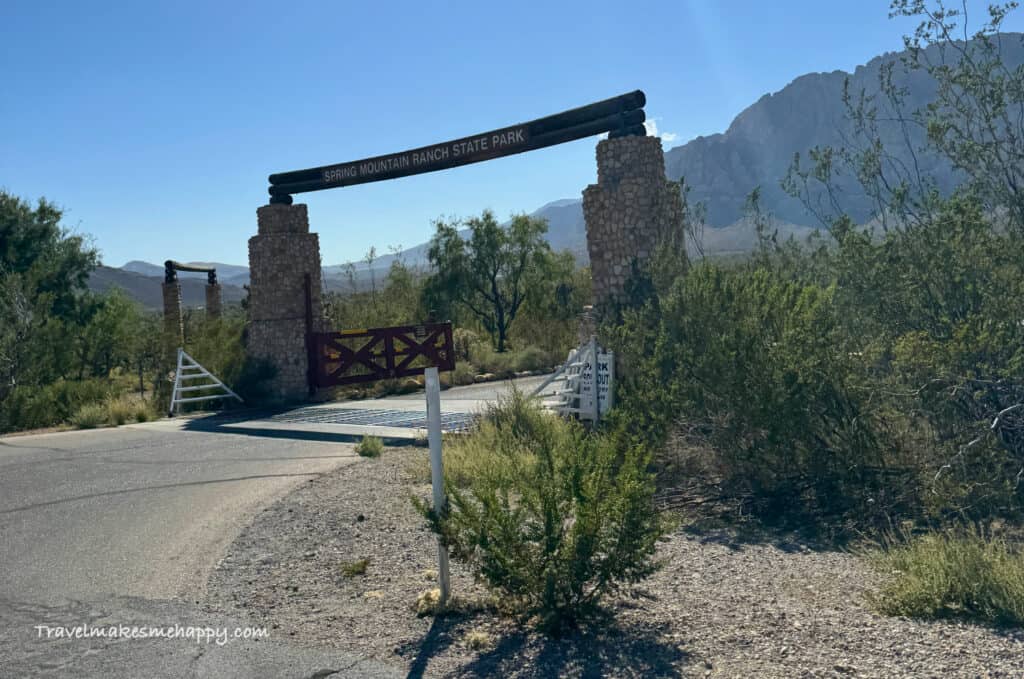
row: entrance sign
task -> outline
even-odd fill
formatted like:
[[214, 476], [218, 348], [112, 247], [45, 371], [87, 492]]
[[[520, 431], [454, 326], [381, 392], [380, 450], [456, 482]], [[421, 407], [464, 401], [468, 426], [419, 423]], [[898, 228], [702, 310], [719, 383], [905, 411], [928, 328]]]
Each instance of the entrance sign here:
[[436, 171], [520, 153], [604, 133], [612, 136], [645, 135], [643, 106], [646, 102], [644, 93], [639, 90], [540, 119], [429, 146], [350, 162], [269, 175], [271, 202], [290, 204], [292, 194], [378, 181]]
[[530, 393], [530, 397], [540, 397], [542, 406], [563, 416], [575, 416], [582, 420], [597, 422], [613, 407], [615, 368], [614, 352], [604, 350], [597, 342], [596, 337], [592, 336], [589, 340], [571, 351], [565, 363]]
[[612, 399], [614, 380], [614, 353], [604, 351], [594, 343], [595, 351], [586, 353], [580, 373], [579, 411], [582, 419], [598, 420], [605, 415], [612, 405]]

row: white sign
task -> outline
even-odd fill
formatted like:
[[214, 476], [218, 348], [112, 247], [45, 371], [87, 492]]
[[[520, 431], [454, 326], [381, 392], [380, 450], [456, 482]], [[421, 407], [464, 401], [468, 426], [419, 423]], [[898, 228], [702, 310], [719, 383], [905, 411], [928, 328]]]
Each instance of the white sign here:
[[610, 408], [612, 404], [612, 391], [614, 379], [614, 353], [597, 350], [596, 355], [596, 368], [589, 354], [583, 364], [580, 375], [580, 417], [586, 419], [593, 419], [594, 407], [595, 381], [596, 375], [597, 413], [598, 417], [604, 415]]

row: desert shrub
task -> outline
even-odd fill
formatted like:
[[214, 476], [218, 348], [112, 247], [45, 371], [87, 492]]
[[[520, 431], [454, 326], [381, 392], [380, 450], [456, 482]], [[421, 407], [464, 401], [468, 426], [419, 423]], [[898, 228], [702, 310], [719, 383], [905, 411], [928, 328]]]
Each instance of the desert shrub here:
[[150, 406], [145, 403], [137, 403], [134, 410], [133, 414], [136, 421], [141, 423], [154, 419], [154, 414]]
[[245, 362], [234, 386], [226, 382], [247, 404], [257, 404], [269, 400], [270, 395], [268, 382], [276, 376], [276, 369], [268, 360], [250, 359]]
[[458, 327], [453, 329], [453, 342], [456, 359], [460, 361], [469, 361], [471, 347], [476, 344], [483, 342], [478, 334], [466, 328]]
[[13, 389], [0, 407], [0, 431], [8, 431], [48, 427], [69, 421], [86, 404], [101, 404], [109, 398], [111, 391], [109, 383], [96, 379], [77, 381], [61, 380], [42, 386], [20, 386]]
[[883, 614], [930, 619], [958, 617], [999, 625], [1024, 625], [1024, 557], [1019, 548], [1000, 538], [985, 535], [975, 530], [950, 530], [894, 540], [870, 554], [870, 561], [880, 573], [887, 577], [887, 581], [879, 591], [871, 596], [871, 604]]
[[129, 421], [137, 409], [137, 404], [131, 399], [124, 396], [107, 400], [105, 405], [106, 411], [105, 421], [111, 424], [118, 426], [122, 425]]
[[457, 362], [454, 371], [448, 374], [449, 385], [456, 386], [472, 384], [477, 373], [476, 368], [471, 364], [467, 362]]
[[71, 419], [71, 423], [75, 426], [81, 429], [91, 429], [107, 422], [107, 408], [102, 404], [87, 404], [80, 408]]
[[343, 562], [341, 565], [341, 570], [343, 577], [350, 578], [362, 575], [365, 575], [370, 562], [368, 558], [358, 559], [358, 560]]
[[419, 592], [413, 607], [419, 617], [437, 614], [441, 611], [441, 591], [437, 588], [426, 590]]
[[[586, 432], [579, 424], [555, 418], [518, 394], [489, 410], [476, 430], [447, 444], [444, 482], [450, 499], [449, 511], [441, 518], [421, 503], [417, 504], [450, 549], [454, 558], [467, 562], [497, 595], [505, 609], [525, 619], [532, 619], [543, 629], [556, 634], [593, 612], [601, 598], [624, 583], [637, 582], [655, 571], [655, 544], [665, 528], [652, 503], [654, 485], [647, 468], [648, 458], [641, 447], [619, 448], [608, 438]], [[459, 461], [457, 471], [451, 468], [452, 450]]]
[[731, 268], [706, 264], [693, 268], [653, 305], [626, 314], [624, 324], [612, 331], [625, 360], [626, 388], [621, 391], [619, 422], [622, 427], [641, 430], [645, 439], [663, 446], [670, 431], [684, 431], [689, 469], [725, 497], [744, 500], [755, 515], [772, 522], [880, 514], [904, 499], [885, 496], [903, 468], [899, 444], [890, 438], [884, 419], [866, 404], [855, 359], [842, 333], [836, 313], [833, 288], [791, 280], [768, 269], [743, 266]]
[[356, 447], [357, 454], [363, 457], [374, 458], [380, 457], [383, 452], [384, 448], [382, 440], [375, 436], [365, 436]]
[[532, 371], [544, 369], [549, 369], [553, 363], [549, 354], [541, 348], [534, 346], [527, 346], [515, 354], [514, 361], [514, 370], [518, 372], [521, 371]]
[[514, 353], [507, 351], [498, 354], [487, 341], [470, 346], [470, 361], [482, 373], [490, 373], [498, 375], [507, 375], [513, 372]]
[[481, 650], [489, 647], [493, 645], [493, 639], [489, 633], [483, 630], [469, 630], [464, 637], [464, 644], [471, 650]]

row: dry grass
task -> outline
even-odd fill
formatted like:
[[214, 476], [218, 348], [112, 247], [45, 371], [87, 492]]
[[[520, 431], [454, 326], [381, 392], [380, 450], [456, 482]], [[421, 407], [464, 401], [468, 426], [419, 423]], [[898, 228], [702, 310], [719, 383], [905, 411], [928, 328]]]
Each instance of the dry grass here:
[[356, 453], [363, 457], [378, 458], [383, 453], [384, 447], [382, 440], [375, 436], [365, 436], [356, 447]]
[[89, 429], [97, 427], [103, 424], [107, 421], [107, 410], [102, 404], [88, 404], [81, 407], [71, 419], [71, 424], [81, 429]]
[[469, 649], [477, 651], [490, 647], [493, 643], [493, 639], [489, 633], [478, 630], [471, 630], [464, 636], [464, 643]]
[[369, 559], [364, 558], [355, 561], [343, 562], [341, 566], [342, 575], [347, 578], [365, 575], [369, 564]]
[[906, 536], [889, 540], [887, 544], [867, 555], [878, 571], [889, 576], [889, 581], [870, 599], [874, 607], [883, 614], [929, 619], [944, 618], [963, 618], [999, 625], [1024, 625], [1024, 556], [1019, 547], [997, 537], [987, 536], [975, 530], [951, 530], [910, 538]]
[[122, 396], [115, 399], [108, 400], [105, 405], [106, 411], [106, 421], [111, 424], [118, 426], [125, 424], [133, 418], [138, 407], [138, 402], [127, 396]]

